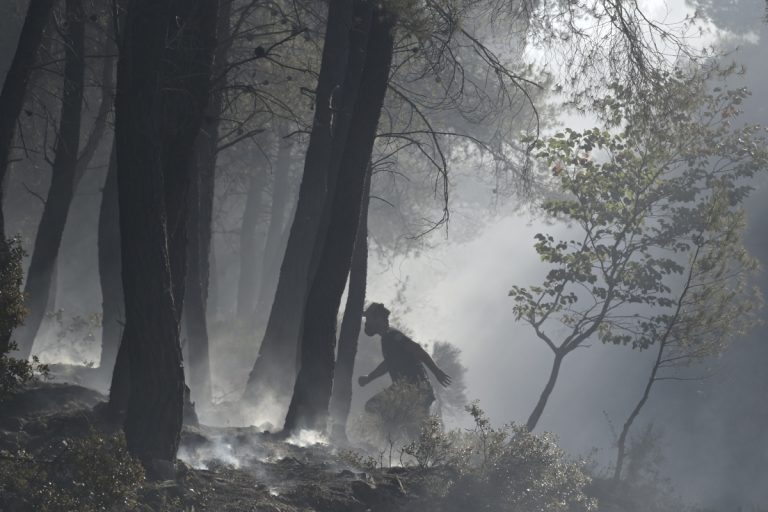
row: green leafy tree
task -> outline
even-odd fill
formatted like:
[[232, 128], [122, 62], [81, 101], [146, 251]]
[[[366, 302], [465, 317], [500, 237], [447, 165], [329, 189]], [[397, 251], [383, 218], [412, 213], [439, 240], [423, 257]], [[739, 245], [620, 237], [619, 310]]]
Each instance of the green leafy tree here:
[[563, 359], [590, 339], [644, 349], [673, 341], [678, 349], [696, 344], [690, 355], [715, 351], [721, 340], [737, 331], [755, 300], [743, 280], [754, 265], [739, 242], [743, 224], [740, 206], [750, 190], [747, 180], [768, 163], [764, 137], [758, 127], [732, 125], [747, 91], [716, 88], [708, 79], [728, 77], [729, 69], [688, 75], [681, 70], [661, 76], [661, 87], [640, 91], [617, 85], [596, 106], [608, 129], [569, 130], [535, 143], [535, 155], [551, 169], [563, 195], [543, 202], [542, 209], [548, 217], [568, 223], [567, 239], [537, 233], [535, 247], [542, 261], [551, 267], [542, 284], [528, 287], [514, 286], [511, 291], [516, 318], [530, 325], [537, 337], [553, 351], [554, 360], [548, 381], [526, 425], [533, 431], [555, 386]]
[[23, 272], [21, 263], [24, 253], [18, 239], [0, 240], [0, 251], [5, 255], [0, 260], [0, 402], [8, 398], [22, 386], [35, 380], [39, 374], [46, 375], [48, 370], [47, 365], [41, 365], [35, 355], [30, 361], [9, 356], [17, 349], [16, 343], [11, 340], [11, 332], [24, 321], [25, 310], [21, 284], [23, 280]]
[[741, 239], [745, 224], [742, 211], [734, 208], [732, 195], [716, 184], [700, 211], [699, 230], [693, 237], [683, 275], [684, 282], [678, 290], [672, 306], [657, 314], [650, 315], [645, 319], [640, 336], [653, 335], [656, 356], [641, 396], [624, 423], [618, 439], [614, 479], [619, 480], [625, 460], [627, 437], [632, 426], [649, 397], [655, 383], [662, 381], [695, 379], [699, 377], [679, 376], [677, 370], [721, 353], [735, 337], [744, 332], [755, 320], [754, 313], [760, 303], [759, 292], [748, 285], [747, 278], [758, 266], [744, 248]]

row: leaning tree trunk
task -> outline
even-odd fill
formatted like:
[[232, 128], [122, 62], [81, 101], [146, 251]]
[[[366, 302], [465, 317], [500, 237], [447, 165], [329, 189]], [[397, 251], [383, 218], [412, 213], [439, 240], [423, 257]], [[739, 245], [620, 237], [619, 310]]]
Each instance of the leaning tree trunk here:
[[218, 78], [218, 82], [210, 85], [210, 100], [206, 110], [202, 127], [198, 134], [193, 161], [196, 169], [193, 173], [190, 201], [191, 208], [188, 225], [189, 235], [188, 248], [189, 268], [186, 294], [188, 299], [185, 303], [185, 325], [187, 334], [189, 363], [189, 381], [193, 400], [208, 405], [212, 400], [211, 383], [210, 354], [207, 317], [212, 227], [212, 220], [219, 125], [224, 106], [224, 94], [225, 78], [222, 74], [226, 68], [228, 54], [231, 44], [230, 30], [231, 0], [221, 0], [218, 7], [216, 34], [219, 42], [214, 53], [212, 75]]
[[260, 247], [260, 238], [257, 234], [260, 214], [262, 209], [264, 190], [266, 183], [266, 174], [264, 169], [255, 168], [250, 178], [247, 197], [240, 230], [240, 263], [236, 312], [238, 321], [238, 326], [242, 327], [250, 324], [249, 320], [255, 311], [256, 291], [259, 286], [260, 276], [259, 271], [261, 266], [257, 257]]
[[279, 135], [277, 142], [278, 146], [274, 172], [269, 222], [266, 237], [257, 298], [255, 304], [255, 311], [252, 316], [251, 328], [257, 328], [265, 322], [274, 298], [280, 262], [284, 251], [284, 239], [283, 235], [288, 221], [287, 217], [289, 204], [289, 177], [292, 145], [290, 141]]
[[613, 479], [616, 482], [620, 480], [626, 456], [626, 445], [629, 432], [634, 422], [642, 409], [649, 398], [653, 385], [656, 381], [656, 377], [659, 370], [666, 345], [666, 339], [662, 339], [659, 343], [659, 346], [655, 362], [645, 386], [641, 397], [633, 409], [623, 425], [617, 444], [617, 456], [614, 470]]
[[184, 376], [179, 339], [179, 321], [186, 267], [186, 205], [191, 154], [207, 100], [216, 16], [216, 3], [202, 0], [180, 4], [170, 1], [135, 0], [129, 4], [118, 66], [118, 85], [116, 99], [116, 127], [118, 191], [120, 215], [122, 274], [126, 320], [120, 352], [128, 354], [130, 391], [124, 428], [129, 450], [147, 465], [154, 459], [174, 460], [178, 447], [184, 400]]
[[18, 331], [19, 357], [25, 358], [29, 357], [40, 325], [46, 312], [56, 260], [61, 242], [68, 212], [73, 197], [77, 167], [85, 70], [84, 51], [85, 28], [82, 0], [66, 0], [66, 27], [64, 31], [65, 63], [62, 102], [52, 173], [51, 183], [41, 219], [39, 224], [25, 285], [26, 304], [28, 312], [24, 326]]
[[347, 440], [346, 427], [351, 406], [352, 390], [352, 381], [365, 300], [367, 283], [368, 237], [367, 225], [371, 178], [371, 165], [365, 178], [359, 223], [356, 235], [350, 268], [347, 300], [340, 331], [330, 407], [333, 438], [343, 442]]
[[[347, 137], [337, 183], [330, 210], [329, 223], [324, 240], [317, 240], [316, 247], [320, 256], [306, 303], [301, 348], [301, 365], [283, 430], [288, 433], [305, 428], [325, 431], [327, 424], [329, 403], [334, 375], [337, 315], [351, 261], [352, 253], [359, 222], [365, 181], [388, 82], [393, 50], [392, 25], [386, 14], [377, 10], [370, 19], [368, 41], [363, 44], [365, 60], [362, 77], [358, 83], [359, 91], [353, 104], [351, 126]], [[354, 38], [364, 38], [353, 28]]]
[[[10, 245], [6, 238], [3, 208], [4, 184], [10, 163], [11, 153], [17, 121], [22, 109], [35, 61], [42, 43], [44, 31], [51, 17], [51, 11], [55, 0], [40, 0], [30, 2], [14, 56], [5, 78], [0, 96], [0, 269], [3, 275], [15, 280], [16, 264], [13, 258]], [[11, 337], [17, 322], [4, 322], [0, 327], [0, 354], [5, 354], [11, 346]], [[0, 297], [0, 305], [6, 305], [6, 297]]]
[[346, 73], [350, 28], [353, 24], [353, 4], [360, 0], [339, 0], [330, 2], [321, 65], [315, 97], [315, 111], [297, 206], [280, 272], [279, 280], [266, 329], [254, 366], [249, 376], [243, 398], [249, 405], [259, 408], [262, 399], [276, 399], [283, 403], [289, 399], [296, 374], [296, 357], [307, 290], [309, 285], [312, 250], [320, 228], [320, 219], [330, 190], [329, 171], [335, 167], [332, 160], [340, 158], [349, 120], [333, 112], [339, 110], [340, 90]]
[[97, 111], [88, 137], [79, 154], [75, 178], [75, 188], [79, 184], [102, 141], [107, 131], [108, 123], [108, 114], [112, 109], [114, 101], [114, 70], [116, 46], [113, 33], [109, 31], [105, 36], [104, 49], [104, 58], [101, 79], [101, 94], [100, 103]]
[[[5, 265], [9, 254], [4, 242], [6, 237], [2, 207], [2, 190], [10, 160], [11, 152], [17, 120], [21, 112], [29, 81], [42, 39], [44, 30], [50, 17], [55, 0], [38, 0], [30, 2], [15, 53], [0, 93], [0, 243], [0, 265]], [[10, 338], [10, 332], [5, 332], [0, 335], [5, 338]]]
[[[188, 217], [188, 266], [183, 318], [186, 329], [187, 349], [189, 368], [189, 384], [193, 398], [197, 402], [207, 404], [211, 402], [210, 362], [206, 320], [205, 315], [205, 291], [203, 287], [203, 271], [201, 231], [202, 231], [200, 206], [201, 190], [199, 174], [193, 180], [190, 190], [190, 209]], [[192, 165], [201, 165], [201, 161]]]
[[98, 224], [97, 247], [100, 285], [102, 294], [102, 347], [100, 363], [100, 370], [103, 377], [107, 377], [113, 371], [118, 352], [124, 319], [123, 294], [120, 271], [121, 266], [116, 157], [115, 150], [115, 144], [113, 143], [108, 170], [102, 193]]
[[558, 377], [563, 358], [564, 358], [566, 353], [561, 351], [562, 352], [555, 352], [555, 355], [552, 368], [547, 382], [540, 396], [534, 409], [528, 419], [526, 425], [529, 432], [532, 432], [536, 427], [548, 400], [553, 390]]

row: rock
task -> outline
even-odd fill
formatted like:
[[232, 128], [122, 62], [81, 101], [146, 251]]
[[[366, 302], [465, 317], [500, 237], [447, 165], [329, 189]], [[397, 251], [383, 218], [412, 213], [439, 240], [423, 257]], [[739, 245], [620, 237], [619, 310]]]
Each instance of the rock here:
[[175, 480], [178, 474], [178, 470], [176, 465], [174, 462], [160, 459], [153, 459], [147, 469], [151, 479], [164, 481], [171, 480]]
[[0, 417], [0, 428], [6, 430], [16, 432], [23, 430], [25, 422], [22, 418], [12, 417]]
[[209, 444], [210, 440], [202, 433], [197, 429], [193, 427], [185, 426], [181, 434], [181, 445], [189, 449], [195, 450]]
[[186, 425], [197, 427], [200, 425], [197, 413], [195, 407], [195, 403], [191, 401], [191, 390], [186, 384], [184, 387], [183, 419], [183, 424]]
[[189, 475], [192, 471], [192, 467], [182, 461], [178, 461], [176, 462], [177, 474], [179, 476], [185, 476]]
[[394, 495], [398, 495], [402, 496], [406, 495], [406, 491], [401, 479], [396, 475], [389, 477], [379, 486], [385, 489]]
[[257, 426], [257, 428], [260, 432], [265, 433], [271, 433], [275, 430], [275, 426], [270, 422], [266, 421]]
[[25, 424], [24, 431], [30, 434], [35, 436], [43, 434], [49, 431], [47, 422], [42, 419], [35, 419], [30, 421]]
[[356, 499], [365, 504], [368, 505], [374, 504], [380, 501], [380, 498], [374, 487], [367, 483], [361, 480], [356, 480], [351, 482], [350, 486], [353, 495]]

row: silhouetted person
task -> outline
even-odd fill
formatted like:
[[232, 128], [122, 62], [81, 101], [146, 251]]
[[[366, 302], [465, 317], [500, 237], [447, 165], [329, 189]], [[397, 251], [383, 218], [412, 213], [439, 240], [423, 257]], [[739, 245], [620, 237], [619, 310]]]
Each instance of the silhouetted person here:
[[[380, 303], [371, 303], [363, 314], [366, 320], [365, 325], [365, 333], [370, 336], [381, 335], [381, 345], [384, 361], [380, 364], [368, 375], [359, 377], [358, 381], [360, 386], [364, 386], [388, 372], [393, 384], [405, 382], [415, 386], [419, 389], [420, 403], [415, 405], [423, 407], [426, 415], [435, 398], [433, 390], [426, 373], [424, 365], [432, 372], [440, 384], [447, 387], [451, 382], [451, 378], [436, 365], [433, 360], [423, 347], [399, 331], [390, 327], [389, 322], [390, 311]], [[366, 402], [365, 410], [370, 413], [378, 413], [383, 392], [374, 396]]]

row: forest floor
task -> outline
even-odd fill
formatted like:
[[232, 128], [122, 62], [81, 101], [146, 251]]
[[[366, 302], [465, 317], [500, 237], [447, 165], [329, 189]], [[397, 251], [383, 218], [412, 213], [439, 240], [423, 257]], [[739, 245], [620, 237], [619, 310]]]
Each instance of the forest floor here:
[[[282, 440], [251, 427], [230, 427], [184, 426], [178, 462], [152, 481], [146, 480], [138, 489], [138, 504], [130, 510], [237, 511], [289, 512], [298, 511], [339, 512], [413, 510], [419, 500], [421, 478], [415, 470], [403, 468], [365, 469], [349, 461], [343, 452], [322, 443], [313, 444], [302, 438]], [[12, 454], [26, 453], [41, 458], [55, 458], [55, 448], [85, 437], [94, 432], [107, 436], [119, 431], [120, 426], [109, 421], [98, 411], [107, 398], [101, 393], [78, 385], [59, 383], [39, 383], [24, 390], [0, 406], [0, 456], [8, 458]], [[19, 460], [19, 465], [33, 462]]]

